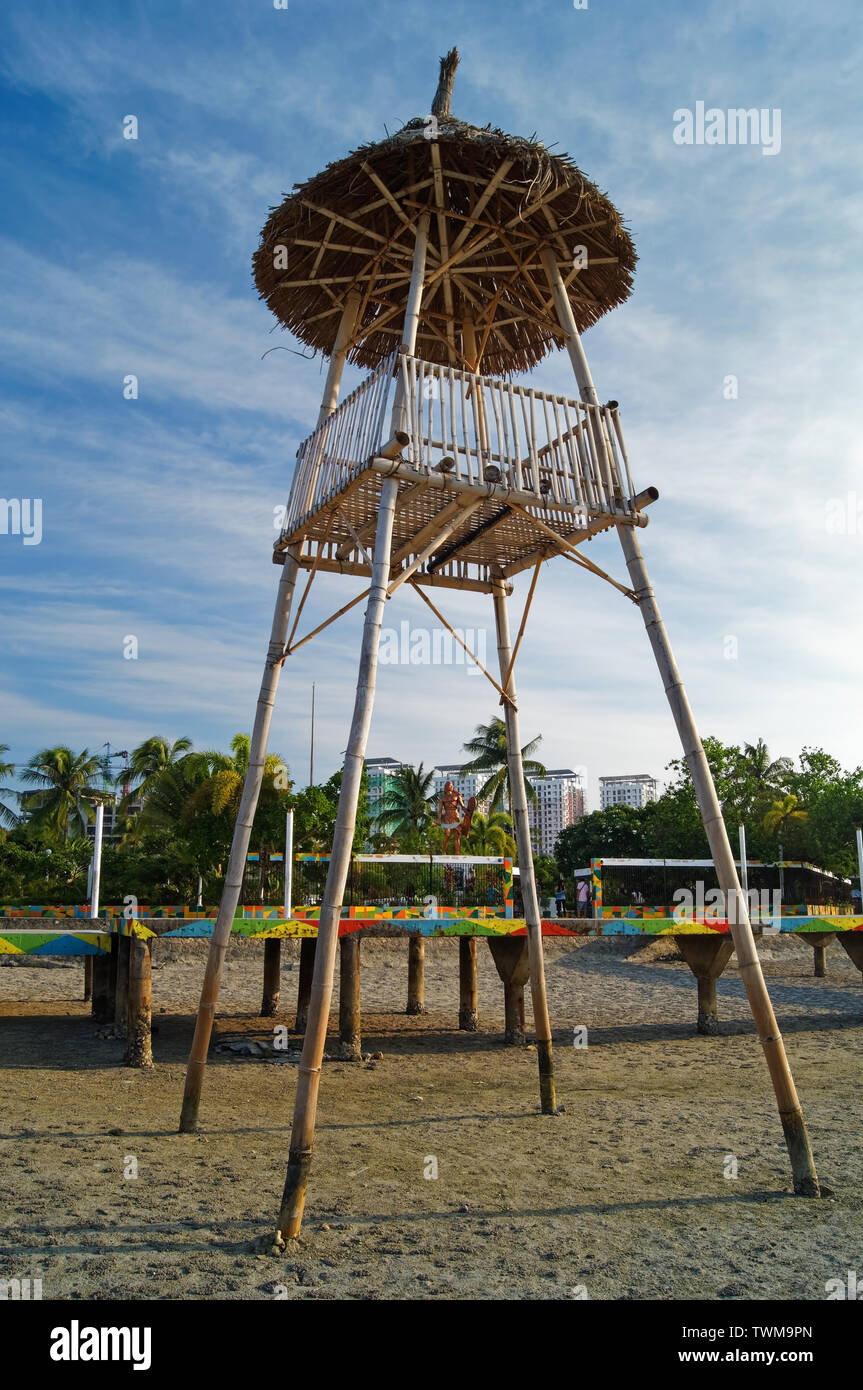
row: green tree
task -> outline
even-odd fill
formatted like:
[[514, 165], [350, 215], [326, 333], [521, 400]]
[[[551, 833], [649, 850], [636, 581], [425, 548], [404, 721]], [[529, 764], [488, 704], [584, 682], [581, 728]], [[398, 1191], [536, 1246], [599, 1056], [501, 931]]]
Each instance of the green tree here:
[[116, 776], [116, 784], [120, 786], [128, 782], [130, 786], [128, 801], [145, 799], [162, 773], [192, 751], [192, 741], [185, 736], [172, 742], [161, 736], [151, 736], [131, 752], [128, 768], [121, 769]]
[[[19, 816], [4, 800], [0, 799], [0, 827], [7, 829], [12, 828], [19, 824]], [[14, 774], [14, 764], [3, 761], [3, 755], [9, 751], [9, 745], [0, 744], [0, 779]], [[17, 793], [10, 787], [0, 786], [0, 798], [10, 797], [17, 799]]]
[[378, 804], [375, 826], [379, 832], [393, 839], [408, 852], [408, 846], [418, 849], [424, 835], [433, 821], [433, 794], [434, 775], [433, 770], [426, 772], [421, 762], [418, 768], [406, 766], [400, 768], [389, 780]]
[[22, 794], [21, 804], [37, 830], [49, 844], [66, 844], [72, 836], [84, 834], [88, 823], [94, 819], [93, 802], [105, 795], [94, 779], [105, 774], [104, 760], [85, 749], [77, 754], [64, 745], [41, 750], [30, 759], [22, 772], [22, 782], [35, 789]]
[[516, 860], [516, 845], [511, 818], [508, 814], [501, 812], [492, 813], [487, 818], [477, 811], [473, 814], [470, 832], [461, 842], [461, 852], [468, 855], [487, 856], [501, 856]]
[[588, 866], [591, 858], [614, 857], [623, 858], [644, 857], [644, 808], [634, 808], [622, 803], [584, 816], [561, 832], [555, 844], [555, 859], [563, 877], [570, 878], [576, 869]]
[[787, 836], [789, 832], [797, 828], [808, 820], [808, 813], [804, 810], [798, 808], [798, 797], [793, 794], [788, 794], [773, 802], [770, 808], [764, 815], [763, 824], [766, 831], [778, 838]]
[[[507, 762], [506, 725], [500, 718], [495, 717], [486, 725], [478, 724], [472, 738], [463, 745], [465, 751], [472, 755], [471, 761], [464, 765], [463, 771], [476, 771], [490, 774], [478, 792], [478, 801], [490, 800], [490, 812], [495, 813], [505, 809], [506, 798], [509, 792]], [[543, 737], [539, 735], [527, 743], [521, 750], [525, 778], [546, 776], [546, 768], [533, 757]], [[536, 804], [537, 796], [529, 781], [525, 781], [528, 800]]]

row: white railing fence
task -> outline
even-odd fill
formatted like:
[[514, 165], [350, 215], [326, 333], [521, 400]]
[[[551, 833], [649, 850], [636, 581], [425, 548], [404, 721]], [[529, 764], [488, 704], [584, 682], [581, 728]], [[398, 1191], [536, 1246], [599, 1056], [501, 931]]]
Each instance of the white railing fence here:
[[567, 504], [587, 513], [628, 513], [634, 492], [617, 407], [592, 405], [396, 352], [371, 374], [300, 447], [284, 531], [292, 530], [372, 458], [393, 433], [386, 414], [392, 398], [396, 421], [411, 436], [403, 459], [419, 471], [429, 471], [448, 458], [450, 475], [476, 487], [495, 481], [530, 496], [543, 505]]

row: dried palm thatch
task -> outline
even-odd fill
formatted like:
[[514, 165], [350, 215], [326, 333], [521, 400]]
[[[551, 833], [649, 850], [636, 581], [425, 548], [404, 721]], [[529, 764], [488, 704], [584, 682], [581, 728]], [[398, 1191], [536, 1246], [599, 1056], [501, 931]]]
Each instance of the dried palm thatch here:
[[350, 293], [359, 297], [359, 313], [349, 356], [359, 366], [374, 367], [399, 345], [417, 223], [423, 213], [430, 213], [429, 246], [417, 352], [427, 360], [474, 368], [496, 375], [527, 371], [563, 341], [539, 258], [544, 246], [553, 248], [581, 331], [629, 296], [637, 256], [617, 209], [565, 154], [551, 154], [542, 143], [467, 124], [450, 115], [449, 104], [458, 55], [454, 48], [441, 62], [441, 79], [430, 115], [411, 120], [394, 135], [378, 143], [363, 146], [299, 186], [269, 215], [253, 263], [257, 288], [283, 326], [303, 342], [327, 355], [332, 351], [342, 310]]

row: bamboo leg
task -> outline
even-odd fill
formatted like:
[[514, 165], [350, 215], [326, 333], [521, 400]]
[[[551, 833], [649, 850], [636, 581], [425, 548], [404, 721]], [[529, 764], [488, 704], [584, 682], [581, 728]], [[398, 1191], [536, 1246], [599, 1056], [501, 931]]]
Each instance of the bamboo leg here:
[[461, 936], [459, 940], [459, 1014], [458, 1023], [459, 1029], [466, 1031], [478, 1031], [478, 1004], [476, 958], [476, 938], [472, 936]]
[[84, 1002], [88, 1002], [92, 999], [93, 987], [93, 969], [94, 957], [90, 955], [84, 957], [84, 992], [83, 996]]
[[281, 940], [277, 938], [267, 938], [264, 944], [264, 959], [262, 999], [260, 1013], [262, 1017], [274, 1017], [277, 1011], [280, 995]]
[[617, 529], [631, 579], [687, 761], [721, 889], [725, 895], [731, 922], [731, 932], [742, 978], [768, 1066], [791, 1161], [794, 1189], [800, 1195], [818, 1196], [820, 1190], [807, 1130], [782, 1040], [763, 977], [745, 901], [709, 767], [653, 593], [635, 529], [620, 525]]
[[360, 977], [360, 935], [356, 932], [352, 932], [340, 938], [339, 1054], [344, 1061], [362, 1061]]
[[381, 623], [389, 574], [395, 504], [398, 488], [397, 478], [384, 478], [381, 488], [370, 593], [365, 615], [362, 649], [352, 725], [344, 765], [331, 857], [320, 916], [318, 942], [308, 1019], [298, 1077], [288, 1164], [277, 1230], [280, 1238], [295, 1238], [300, 1229], [311, 1160], [320, 1077], [332, 989], [339, 920], [349, 866], [356, 819], [357, 804], [373, 704]]
[[295, 1026], [295, 1031], [299, 1036], [305, 1033], [307, 1024], [308, 1012], [315, 962], [317, 942], [316, 938], [305, 937], [301, 939], [297, 1004]]
[[103, 1023], [110, 1021], [113, 1017], [114, 997], [111, 988], [111, 954], [107, 953], [93, 957], [93, 987], [91, 1007], [92, 1016], [96, 1022]]
[[530, 971], [530, 983], [539, 1069], [541, 1109], [544, 1114], [557, 1114], [553, 1069], [552, 1042], [546, 992], [541, 924], [527, 811], [527, 800], [520, 746], [519, 726], [514, 679], [510, 670], [512, 653], [504, 582], [498, 578], [494, 584], [494, 603], [499, 661], [502, 680], [507, 680], [506, 693], [511, 698], [503, 703], [507, 737], [507, 757], [512, 814], [519, 859], [521, 887], [525, 910]]
[[127, 1017], [125, 1065], [137, 1068], [149, 1068], [153, 1066], [151, 1039], [152, 981], [151, 964], [152, 939], [131, 938], [126, 938], [130, 943], [130, 962]]
[[204, 1074], [218, 996], [221, 970], [241, 890], [250, 835], [263, 775], [269, 729], [281, 667], [291, 605], [298, 567], [296, 552], [288, 551], [282, 569], [264, 670], [261, 682], [251, 743], [249, 763], [234, 832], [220, 906], [211, 941], [188, 1066], [179, 1128], [182, 1133], [196, 1130]]
[[130, 946], [131, 938], [125, 935], [121, 935], [116, 938], [117, 948], [117, 971], [115, 991], [115, 1007], [114, 1011], [115, 1027], [121, 1036], [126, 1036], [129, 983], [131, 950]]
[[678, 946], [684, 959], [696, 977], [698, 994], [697, 1033], [704, 1035], [715, 1035], [719, 1033], [716, 981], [730, 958], [734, 948], [733, 941], [729, 935], [712, 936], [681, 935], [676, 938]]
[[422, 935], [418, 932], [414, 932], [409, 935], [408, 948], [408, 991], [406, 1015], [418, 1015], [426, 1013], [424, 998], [424, 957], [425, 944]]

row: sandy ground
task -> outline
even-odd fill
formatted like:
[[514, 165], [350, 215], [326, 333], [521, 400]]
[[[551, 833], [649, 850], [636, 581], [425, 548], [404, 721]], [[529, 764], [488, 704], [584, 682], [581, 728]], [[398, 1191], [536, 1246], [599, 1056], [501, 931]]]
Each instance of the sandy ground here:
[[[547, 946], [549, 998], [555, 1032], [560, 1118], [538, 1114], [535, 1050], [501, 1046], [503, 993], [484, 942], [479, 943], [481, 1033], [457, 1031], [457, 948], [448, 940], [427, 946], [425, 1017], [405, 1017], [406, 945], [380, 942], [363, 944], [364, 1047], [384, 1057], [372, 1064], [325, 1063], [312, 1179], [302, 1242], [281, 1258], [257, 1253], [261, 1234], [273, 1229], [284, 1178], [296, 1065], [221, 1052], [211, 1054], [198, 1135], [176, 1135], [184, 1068], [203, 967], [203, 943], [158, 943], [154, 964], [155, 1070], [139, 1073], [122, 1067], [122, 1042], [100, 1037], [81, 998], [84, 972], [79, 963], [0, 969], [3, 1203], [0, 1278], [41, 1277], [44, 1296], [71, 1299], [489, 1299], [825, 1299], [825, 1281], [863, 1267], [863, 993], [860, 975], [836, 944], [828, 952], [828, 978], [813, 979], [811, 949], [801, 942], [770, 940], [760, 948], [822, 1177], [836, 1190], [832, 1200], [794, 1199], [773, 1095], [733, 961], [719, 982], [721, 1037], [695, 1035], [695, 979], [664, 943], [556, 942]], [[262, 947], [245, 942], [231, 948], [223, 982], [218, 1036], [273, 1037], [270, 1021], [259, 1020]], [[294, 945], [284, 948], [280, 1022], [292, 1024], [298, 972]], [[575, 1025], [588, 1027], [588, 1048], [571, 1045]]]

